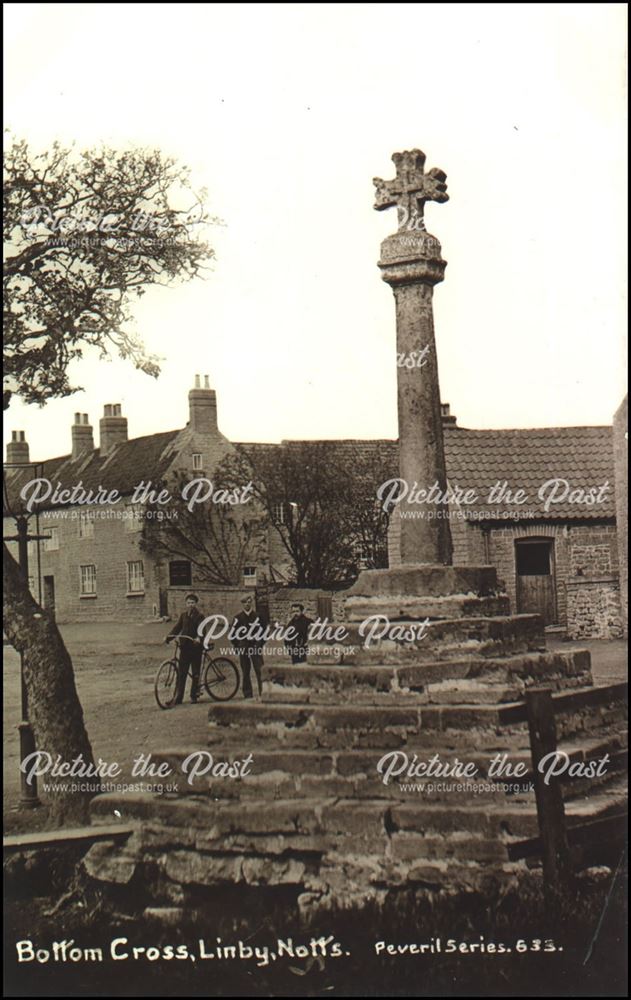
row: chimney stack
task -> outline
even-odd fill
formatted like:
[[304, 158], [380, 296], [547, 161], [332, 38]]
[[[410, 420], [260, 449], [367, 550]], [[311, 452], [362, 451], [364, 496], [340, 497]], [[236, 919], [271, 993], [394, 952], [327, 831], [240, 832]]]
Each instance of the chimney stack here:
[[194, 388], [189, 391], [189, 427], [197, 433], [218, 434], [217, 417], [217, 405], [216, 392], [210, 386], [208, 374], [204, 376], [204, 384], [202, 388], [200, 376], [195, 374]]
[[25, 432], [21, 430], [19, 431], [12, 431], [12, 440], [7, 443], [6, 452], [6, 460], [8, 464], [28, 464], [30, 459], [29, 456], [29, 446], [25, 438]]
[[451, 415], [450, 410], [450, 404], [446, 403], [441, 403], [441, 413], [442, 423], [443, 427], [450, 426], [456, 426], [457, 420], [456, 415]]
[[104, 409], [104, 414], [99, 423], [100, 447], [100, 452], [101, 456], [108, 455], [118, 444], [128, 440], [128, 429], [127, 418], [123, 417], [121, 413], [121, 404], [105, 404]]
[[88, 414], [75, 413], [74, 418], [74, 424], [71, 429], [72, 441], [72, 459], [76, 460], [82, 455], [94, 451], [93, 429], [89, 422]]

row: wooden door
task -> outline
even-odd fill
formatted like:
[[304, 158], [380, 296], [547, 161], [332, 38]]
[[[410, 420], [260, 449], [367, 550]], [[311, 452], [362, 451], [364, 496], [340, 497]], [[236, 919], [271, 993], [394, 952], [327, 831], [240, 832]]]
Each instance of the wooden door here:
[[535, 538], [516, 541], [516, 593], [518, 613], [540, 614], [545, 625], [555, 624], [557, 620], [555, 575], [554, 570], [554, 540]]

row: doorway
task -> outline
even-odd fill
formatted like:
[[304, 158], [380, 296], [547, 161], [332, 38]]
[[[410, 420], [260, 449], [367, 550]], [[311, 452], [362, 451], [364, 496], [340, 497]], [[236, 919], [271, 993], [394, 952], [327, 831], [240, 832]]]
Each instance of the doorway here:
[[44, 608], [54, 615], [55, 611], [55, 590], [54, 575], [43, 576], [43, 604]]
[[516, 601], [518, 613], [539, 614], [542, 618], [545, 625], [557, 624], [556, 584], [555, 575], [554, 540], [549, 538], [530, 538], [515, 541], [516, 582]]

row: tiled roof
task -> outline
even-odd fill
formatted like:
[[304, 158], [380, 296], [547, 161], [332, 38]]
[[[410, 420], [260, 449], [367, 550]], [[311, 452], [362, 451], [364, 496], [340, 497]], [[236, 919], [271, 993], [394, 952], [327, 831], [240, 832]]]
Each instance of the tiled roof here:
[[[470, 430], [458, 428], [448, 428], [445, 435], [446, 462], [450, 482], [466, 488], [472, 486], [484, 502], [478, 506], [490, 506], [486, 501], [489, 490], [499, 481], [508, 483], [508, 488], [514, 491], [521, 488], [529, 498], [522, 508], [552, 519], [571, 519], [615, 517], [612, 430], [610, 426], [503, 430]], [[579, 491], [598, 490], [608, 482], [609, 488], [601, 491], [601, 502], [592, 505], [569, 501], [573, 493], [575, 502]], [[543, 485], [554, 479], [567, 481], [547, 488], [540, 500], [538, 495]], [[558, 502], [551, 503], [546, 513], [544, 501], [554, 488]], [[512, 505], [510, 509], [518, 510], [520, 505]]]
[[[121, 442], [109, 455], [101, 456], [100, 450], [96, 449], [73, 460], [71, 454], [47, 460], [34, 469], [32, 465], [26, 466], [24, 471], [12, 470], [10, 477], [11, 496], [15, 496], [27, 481], [40, 476], [50, 481], [55, 486], [58, 481], [63, 489], [70, 489], [81, 483], [85, 490], [95, 490], [101, 487], [108, 492], [115, 489], [123, 496], [131, 494], [140, 481], [157, 483], [166, 471], [174, 455], [172, 444], [180, 431], [169, 431]], [[39, 509], [45, 509], [50, 505], [42, 504]]]
[[[536, 516], [554, 520], [615, 518], [612, 430], [610, 426], [499, 430], [474, 430], [446, 425], [444, 432], [447, 473], [451, 487], [474, 491], [479, 500], [467, 507], [479, 510], [522, 510]], [[332, 452], [348, 456], [348, 466], [351, 470], [354, 462], [379, 454], [391, 471], [388, 475], [398, 476], [397, 440], [339, 440], [324, 442]], [[522, 489], [529, 499], [523, 504], [488, 504], [489, 490], [499, 482], [506, 483], [511, 491]], [[563, 500], [563, 494], [576, 490], [597, 490], [607, 482], [610, 488], [602, 491], [602, 502], [591, 505]], [[560, 482], [556, 488], [557, 502], [550, 504], [546, 513], [544, 501], [553, 487], [539, 499], [539, 490], [552, 479], [565, 480], [569, 487]], [[247, 443], [243, 448], [255, 455], [257, 450], [274, 446]], [[296, 447], [310, 442], [285, 442]]]
[[[451, 486], [474, 491], [480, 500], [471, 507], [488, 510], [488, 490], [498, 482], [507, 482], [511, 490], [523, 489], [530, 500], [520, 508], [534, 512], [539, 516], [553, 520], [615, 518], [613, 483], [612, 429], [607, 426], [504, 430], [473, 430], [447, 425], [444, 430], [447, 471]], [[128, 496], [141, 480], [158, 482], [166, 471], [174, 454], [173, 445], [179, 431], [170, 431], [130, 440], [117, 446], [111, 454], [102, 458], [98, 449], [73, 461], [68, 455], [43, 462], [42, 476], [69, 489], [81, 481], [85, 489], [115, 489]], [[397, 440], [356, 440], [343, 439], [317, 442], [346, 460], [350, 471], [360, 459], [378, 458], [388, 467], [391, 478], [398, 475]], [[567, 480], [570, 489], [597, 489], [608, 482], [612, 488], [605, 493], [605, 502], [590, 506], [578, 503], [554, 503], [547, 514], [537, 495], [542, 485], [552, 479]], [[244, 443], [240, 446], [254, 457], [258, 451], [274, 451], [279, 444]], [[31, 471], [11, 475], [12, 491], [35, 474]], [[314, 442], [292, 441], [283, 443], [295, 447]]]

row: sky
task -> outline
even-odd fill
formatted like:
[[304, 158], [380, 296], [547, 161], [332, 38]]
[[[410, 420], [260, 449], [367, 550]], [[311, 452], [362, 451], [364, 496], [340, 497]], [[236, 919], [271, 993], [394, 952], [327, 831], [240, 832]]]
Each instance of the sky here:
[[55, 140], [84, 149], [98, 146], [159, 148], [190, 168], [194, 186], [208, 189], [207, 210], [225, 222], [208, 233], [218, 256], [208, 279], [150, 290], [134, 309], [135, 329], [163, 362], [156, 381], [124, 362], [87, 355], [72, 368], [73, 382], [85, 390], [40, 408], [12, 402], [4, 430], [24, 429], [35, 460], [69, 452], [73, 412], [87, 412], [96, 428], [105, 403], [121, 402], [132, 437], [184, 426], [194, 373], [207, 374], [218, 394], [219, 428], [233, 441], [277, 441], [284, 438], [391, 438], [397, 436], [394, 300], [377, 267], [380, 241], [396, 229], [395, 212], [373, 212], [373, 177], [393, 177], [392, 152], [420, 147], [447, 175], [450, 201], [426, 206], [426, 226], [440, 241], [448, 267], [433, 297], [441, 393], [463, 427], [530, 427], [608, 424], [626, 390], [626, 4], [5, 4], [5, 126], [40, 152]]

